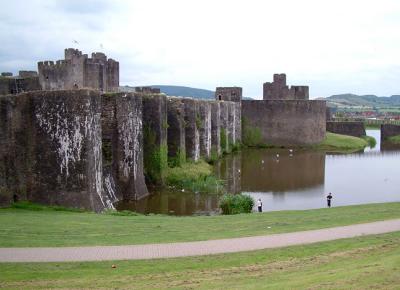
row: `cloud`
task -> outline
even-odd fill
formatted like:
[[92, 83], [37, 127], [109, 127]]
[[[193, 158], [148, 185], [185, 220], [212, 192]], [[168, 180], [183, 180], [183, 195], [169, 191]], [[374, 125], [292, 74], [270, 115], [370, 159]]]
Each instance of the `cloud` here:
[[178, 84], [212, 89], [221, 85], [232, 85], [243, 86], [245, 96], [262, 96], [262, 82], [271, 80], [274, 72], [287, 72], [289, 83], [309, 85], [312, 96], [325, 96], [340, 92], [367, 93], [383, 95], [397, 94], [400, 74], [396, 74], [400, 65], [398, 54], [400, 47], [400, 3], [395, 0], [369, 1], [343, 1], [292, 0], [270, 1], [219, 0], [187, 1], [180, 0], [158, 1], [154, 0], [138, 1], [66, 1], [25, 1], [18, 0], [9, 3], [9, 7], [0, 11], [0, 70], [35, 69], [37, 61], [49, 59], [55, 60], [63, 57], [63, 48], [75, 46], [86, 53], [102, 50], [109, 56], [120, 61], [120, 79], [123, 84]]

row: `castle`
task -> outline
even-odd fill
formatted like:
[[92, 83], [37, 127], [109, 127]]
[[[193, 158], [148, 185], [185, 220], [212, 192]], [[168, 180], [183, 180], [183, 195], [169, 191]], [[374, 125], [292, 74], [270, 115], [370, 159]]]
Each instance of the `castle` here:
[[20, 71], [19, 76], [13, 76], [12, 73], [2, 72], [0, 80], [0, 95], [11, 94], [16, 94], [29, 91], [44, 90], [56, 90], [91, 89], [97, 90], [103, 92], [117, 92], [119, 89], [119, 62], [112, 59], [108, 59], [105, 54], [100, 52], [92, 53], [91, 58], [77, 49], [67, 48], [64, 53], [66, 59], [55, 61], [44, 61], [38, 62], [38, 73], [34, 71]]
[[102, 92], [113, 92], [118, 91], [119, 85], [119, 63], [112, 59], [107, 59], [107, 56], [103, 53], [98, 52], [92, 53], [92, 57], [89, 59], [87, 54], [82, 54], [82, 52], [76, 49], [70, 48], [65, 49], [65, 59], [56, 61], [57, 62], [49, 61], [39, 62], [38, 65], [39, 81], [43, 90], [67, 90], [87, 88], [98, 90]]
[[[325, 101], [308, 101], [308, 87], [286, 86], [286, 75], [275, 75], [273, 84], [264, 84], [264, 100], [242, 100], [242, 87], [216, 87], [215, 101], [168, 97], [159, 90], [148, 87], [138, 87], [135, 92], [108, 94], [119, 90], [119, 63], [106, 57], [104, 53], [93, 53], [91, 58], [76, 49], [65, 49], [65, 60], [38, 62], [38, 72], [21, 72], [17, 78], [5, 73], [0, 78], [0, 89], [3, 82], [8, 86], [1, 93], [8, 95], [0, 97], [0, 178], [0, 205], [10, 203], [15, 194], [21, 199], [40, 203], [82, 207], [98, 211], [113, 207], [118, 200], [138, 200], [148, 195], [146, 181], [155, 184], [164, 182], [168, 165], [177, 166], [189, 160], [197, 161], [201, 158], [207, 160], [230, 152], [250, 137], [257, 142], [251, 145], [288, 145], [292, 146], [319, 143], [325, 136]], [[29, 79], [36, 83], [36, 87], [29, 87], [24, 82]]]

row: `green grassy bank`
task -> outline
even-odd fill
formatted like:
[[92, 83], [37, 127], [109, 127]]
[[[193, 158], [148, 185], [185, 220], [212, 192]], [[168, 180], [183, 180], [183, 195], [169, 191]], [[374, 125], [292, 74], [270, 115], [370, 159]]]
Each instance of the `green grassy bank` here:
[[0, 247], [82, 246], [87, 245], [113, 245], [157, 243], [204, 240], [261, 235], [308, 230], [390, 219], [400, 218], [400, 202], [394, 203], [371, 204], [355, 206], [335, 207], [328, 209], [322, 209], [295, 211], [284, 211], [244, 214], [229, 216], [210, 216], [184, 217], [152, 215], [148, 216], [117, 216], [106, 214], [82, 213], [47, 210], [0, 209]]
[[398, 136], [393, 136], [388, 138], [387, 140], [392, 143], [395, 144], [400, 144], [400, 135], [396, 135]]
[[[400, 232], [389, 234], [346, 239], [309, 245], [258, 251], [210, 256], [140, 261], [83, 262], [71, 263], [0, 263], [0, 285], [5, 288], [26, 289], [61, 288], [94, 288], [115, 289], [119, 288], [152, 289], [297, 289], [398, 289], [400, 282]], [[114, 264], [117, 268], [110, 268]]]
[[368, 146], [368, 141], [364, 139], [356, 137], [350, 136], [331, 133], [327, 131], [325, 140], [321, 143], [317, 145], [313, 146], [314, 149], [321, 150], [328, 152], [336, 152], [347, 153], [356, 152], [361, 150]]

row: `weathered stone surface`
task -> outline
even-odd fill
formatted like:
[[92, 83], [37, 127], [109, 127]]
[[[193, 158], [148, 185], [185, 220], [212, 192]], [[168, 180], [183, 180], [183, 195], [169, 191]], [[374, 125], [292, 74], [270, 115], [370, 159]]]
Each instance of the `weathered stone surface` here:
[[87, 208], [97, 211], [112, 207], [113, 199], [103, 192], [101, 141], [101, 99], [98, 93], [91, 91], [80, 90], [82, 91], [64, 91], [29, 93], [33, 107], [32, 123], [33, 147], [32, 182], [30, 186], [30, 200], [35, 202]]
[[164, 183], [165, 171], [168, 165], [167, 131], [168, 126], [167, 117], [167, 103], [166, 96], [162, 94], [143, 94], [143, 124], [144, 148], [144, 165], [146, 177], [153, 183]]
[[143, 170], [143, 146], [142, 123], [142, 98], [131, 93], [126, 94], [122, 93], [116, 94], [107, 94], [102, 96], [102, 126], [103, 132], [102, 136], [103, 146], [103, 156], [104, 188], [111, 196], [113, 193], [118, 200], [138, 200], [148, 195], [148, 191], [145, 182]]
[[211, 111], [211, 155], [215, 155], [215, 157], [217, 157], [221, 155], [221, 129], [220, 131], [221, 125], [221, 117], [220, 102], [218, 101], [212, 101], [211, 103], [210, 101]]
[[199, 129], [200, 151], [200, 156], [206, 159], [210, 159], [211, 155], [211, 105], [209, 101], [199, 101], [199, 108], [200, 124]]
[[27, 200], [44, 204], [83, 208], [98, 211], [108, 208], [113, 208], [113, 203], [121, 199], [139, 199], [148, 193], [144, 181], [142, 160], [141, 97], [130, 94], [119, 94], [100, 97], [98, 92], [83, 90], [73, 91], [47, 91], [0, 97], [0, 205], [12, 202], [14, 193], [19, 200]]
[[236, 102], [234, 103], [235, 111], [235, 121], [234, 125], [235, 129], [235, 141], [234, 139], [235, 144], [240, 144], [242, 139], [242, 130], [241, 113], [242, 109], [241, 108], [241, 102]]
[[182, 164], [186, 161], [185, 134], [185, 117], [184, 119], [185, 111], [184, 104], [180, 98], [170, 97], [167, 99], [168, 121], [168, 134], [167, 138], [168, 144], [168, 153], [169, 163], [173, 166], [178, 166]]
[[257, 128], [261, 134], [262, 142], [266, 144], [278, 145], [302, 145], [315, 144], [320, 142], [325, 138], [326, 126], [326, 106], [325, 101], [320, 101], [316, 100], [310, 101], [286, 100], [285, 101], [277, 100], [264, 100], [260, 101], [256, 100], [244, 100], [242, 103], [242, 120], [247, 123], [250, 128]]
[[185, 135], [186, 151], [186, 155], [187, 159], [194, 161], [198, 161], [200, 157], [200, 139], [198, 127], [199, 127], [201, 123], [199, 114], [198, 109], [199, 105], [197, 100], [187, 98], [183, 98], [182, 101], [184, 103], [185, 113]]
[[366, 134], [365, 127], [363, 122], [352, 122], [346, 121], [342, 122], [334, 121], [330, 121], [326, 122], [326, 131], [332, 132], [333, 133], [358, 137], [366, 136]]
[[17, 94], [30, 91], [36, 91], [41, 90], [41, 86], [40, 86], [38, 77], [36, 76], [29, 76], [29, 74], [24, 74], [23, 73], [24, 77], [19, 76], [11, 77], [0, 77], [0, 95], [13, 94]]
[[220, 115], [221, 119], [220, 120], [221, 128], [220, 135], [221, 151], [224, 152], [229, 152], [229, 106], [229, 102], [220, 102]]
[[242, 98], [242, 88], [240, 87], [217, 87], [215, 93], [215, 99], [219, 101], [228, 101], [241, 102]]
[[400, 135], [400, 125], [394, 125], [386, 124], [382, 124], [381, 127], [381, 140], [382, 142], [387, 140], [387, 138], [395, 136]]
[[26, 200], [29, 196], [32, 180], [33, 149], [32, 145], [33, 141], [32, 135], [31, 124], [32, 108], [30, 99], [27, 94], [23, 94], [16, 96], [11, 95], [0, 97], [0, 206], [10, 204], [13, 200], [13, 195], [20, 200]]

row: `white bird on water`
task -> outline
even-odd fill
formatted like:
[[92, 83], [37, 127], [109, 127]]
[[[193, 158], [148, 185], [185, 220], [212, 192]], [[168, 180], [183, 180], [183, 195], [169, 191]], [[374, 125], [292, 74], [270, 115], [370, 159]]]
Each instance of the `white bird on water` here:
[[276, 157], [279, 158], [279, 154], [276, 154]]

